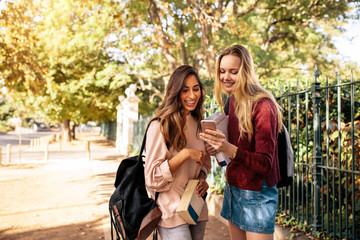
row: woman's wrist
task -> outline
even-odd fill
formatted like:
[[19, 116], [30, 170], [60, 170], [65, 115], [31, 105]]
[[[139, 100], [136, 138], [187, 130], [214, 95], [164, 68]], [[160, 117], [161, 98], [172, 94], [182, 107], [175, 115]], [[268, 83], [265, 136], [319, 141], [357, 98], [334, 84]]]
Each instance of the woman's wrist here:
[[238, 147], [230, 143], [229, 143], [226, 150], [225, 154], [226, 154], [232, 159], [236, 157]]
[[188, 149], [185, 148], [180, 151], [181, 155], [182, 162], [186, 161], [190, 156], [189, 157], [189, 153]]
[[234, 159], [236, 157], [237, 153], [238, 147], [237, 147], [233, 145], [233, 152], [231, 156], [231, 159]]
[[205, 180], [206, 179], [206, 175], [204, 171], [202, 170], [201, 169], [198, 177], [199, 178], [201, 178]]

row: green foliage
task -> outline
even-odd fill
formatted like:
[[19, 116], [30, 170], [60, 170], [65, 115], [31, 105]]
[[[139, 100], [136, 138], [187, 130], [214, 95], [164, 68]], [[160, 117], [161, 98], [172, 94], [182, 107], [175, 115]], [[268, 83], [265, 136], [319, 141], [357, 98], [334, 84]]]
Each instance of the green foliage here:
[[0, 105], [0, 121], [5, 121], [13, 116], [15, 109], [5, 102], [1, 102]]
[[331, 76], [330, 69], [348, 67], [359, 74], [358, 68], [353, 62], [345, 66], [327, 57], [336, 52], [330, 38], [342, 32], [341, 25], [348, 20], [357, 17], [347, 14], [355, 4], [350, 5], [345, 0], [329, 2], [325, 0], [317, 1], [217, 1], [190, 0], [186, 2], [178, 0], [122, 1], [90, 1], [70, 0], [40, 1], [36, 0], [22, 1], [7, 1], [0, 15], [1, 30], [0, 39], [0, 85], [6, 87], [9, 92], [21, 92], [24, 103], [34, 108], [50, 121], [59, 121], [65, 118], [70, 118], [76, 122], [91, 120], [106, 121], [114, 119], [119, 96], [130, 83], [137, 83], [140, 90], [138, 94], [141, 99], [140, 110], [141, 114], [151, 114], [162, 101], [165, 87], [169, 76], [176, 67], [183, 64], [190, 64], [198, 68], [200, 74], [206, 85], [207, 94], [211, 96], [216, 57], [225, 47], [237, 43], [246, 45], [253, 54], [260, 81], [268, 88], [278, 89], [279, 83], [285, 80], [294, 87], [294, 82], [299, 75], [309, 76], [316, 62], [325, 74]]
[[0, 86], [5, 85], [9, 91], [27, 92], [26, 91], [38, 92], [39, 87], [45, 83], [44, 76], [43, 77], [44, 70], [40, 62], [37, 61], [38, 54], [33, 51], [38, 40], [37, 36], [33, 31], [37, 24], [33, 20], [35, 8], [32, 0], [19, 4], [15, 1], [6, 1], [4, 9], [1, 9], [0, 18], [0, 25], [2, 26], [0, 32], [0, 79], [5, 79], [5, 82], [1, 81]]
[[284, 228], [290, 228], [291, 233], [290, 239], [296, 239], [300, 234], [304, 234], [309, 235], [311, 234], [311, 226], [310, 228], [307, 224], [301, 223], [298, 222], [295, 217], [288, 217], [290, 216], [283, 214], [281, 214], [277, 216], [275, 220], [276, 224], [277, 224]]
[[[113, 17], [111, 11], [112, 1], [102, 1], [101, 6], [95, 1], [84, 2], [75, 0], [57, 1], [15, 1], [7, 2], [0, 16], [0, 21], [5, 26], [0, 33], [0, 50], [3, 54], [0, 58], [0, 78], [6, 79], [0, 83], [13, 95], [7, 95], [28, 106], [28, 114], [36, 114], [48, 122], [61, 122], [65, 119], [69, 119], [77, 123], [91, 121], [102, 122], [115, 119], [118, 96], [124, 94], [124, 90], [132, 81], [123, 62], [114, 58], [108, 50], [112, 43], [109, 38], [117, 21]], [[24, 17], [18, 18], [19, 14]]]
[[0, 133], [5, 133], [11, 130], [11, 127], [8, 126], [7, 121], [0, 120]]
[[212, 167], [211, 172], [208, 176], [207, 180], [213, 193], [218, 194], [223, 194], [224, 192], [226, 180], [225, 176], [225, 172], [226, 168], [222, 167], [219, 166], [215, 158], [216, 157], [211, 157], [212, 159]]
[[[190, 64], [198, 68], [202, 79], [205, 83], [214, 81], [215, 61], [217, 56], [225, 47], [239, 43], [247, 46], [253, 54], [258, 76], [262, 84], [269, 88], [279, 90], [280, 83], [285, 81], [294, 86], [298, 77], [310, 77], [315, 64], [319, 66], [324, 74], [332, 76], [334, 67], [344, 71], [344, 66], [338, 62], [329, 58], [329, 54], [337, 54], [331, 40], [332, 36], [342, 33], [341, 25], [349, 19], [357, 17], [348, 13], [354, 5], [349, 5], [347, 1], [334, 1], [330, 3], [324, 0], [315, 2], [306, 0], [277, 2], [271, 1], [198, 1], [190, 0], [185, 3], [179, 0], [165, 1], [158, 1], [152, 0], [147, 3], [139, 1], [122, 1], [121, 8], [116, 16], [121, 27], [127, 29], [126, 34], [122, 32], [118, 34], [118, 45], [114, 46], [129, 65], [129, 71], [134, 77], [134, 81], [140, 84], [140, 90], [147, 92], [141, 96], [145, 103], [140, 107], [142, 111], [153, 111], [162, 99], [161, 93], [168, 80], [163, 74], [170, 74], [176, 66], [183, 64]], [[359, 75], [359, 71], [356, 66], [349, 64], [351, 68]], [[207, 94], [212, 95], [212, 88], [208, 88]], [[133, 17], [129, 18], [130, 12]]]

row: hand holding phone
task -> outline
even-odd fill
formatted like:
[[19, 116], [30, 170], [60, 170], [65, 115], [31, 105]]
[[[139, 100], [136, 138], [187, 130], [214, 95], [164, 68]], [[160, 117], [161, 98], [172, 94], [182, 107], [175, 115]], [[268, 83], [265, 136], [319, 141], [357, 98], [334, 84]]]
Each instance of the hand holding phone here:
[[201, 120], [201, 124], [202, 132], [203, 132], [207, 129], [216, 130], [216, 124], [215, 120]]
[[[207, 151], [210, 155], [215, 155], [215, 157], [221, 167], [225, 166], [229, 164], [231, 160], [226, 154], [220, 151], [220, 149], [224, 142], [226, 142], [228, 137], [228, 133], [227, 128], [228, 124], [228, 120], [227, 116], [223, 113], [222, 114], [216, 113], [215, 113], [207, 119], [201, 121], [201, 125], [202, 131], [203, 133], [200, 133], [200, 138], [205, 142], [205, 146]], [[205, 134], [204, 135], [204, 131], [207, 129], [211, 129], [217, 131], [218, 131], [216, 135], [212, 134], [212, 138], [216, 137], [218, 139], [215, 141], [211, 141], [212, 144], [206, 142], [207, 139], [209, 142], [211, 138]], [[219, 131], [223, 134], [225, 139], [221, 138]], [[213, 120], [209, 120], [209, 118], [211, 119]]]

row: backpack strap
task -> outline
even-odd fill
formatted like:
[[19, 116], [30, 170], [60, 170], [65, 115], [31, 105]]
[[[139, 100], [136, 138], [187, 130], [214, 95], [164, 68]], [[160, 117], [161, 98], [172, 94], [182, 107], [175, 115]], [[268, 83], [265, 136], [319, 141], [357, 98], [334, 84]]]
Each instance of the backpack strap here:
[[141, 147], [139, 153], [137, 161], [138, 159], [138, 161], [142, 161], [142, 154], [145, 148], [147, 133], [149, 127], [151, 123], [155, 120], [159, 120], [159, 118], [152, 118], [154, 119], [150, 120], [146, 128], [143, 139]]
[[153, 240], [158, 240], [158, 231], [156, 227], [155, 230], [153, 232]]
[[150, 124], [151, 123], [149, 123], [144, 134], [144, 135], [141, 147], [139, 153], [137, 160], [140, 161], [142, 161], [142, 154], [144, 150], [146, 142], [147, 131]]
[[[113, 213], [111, 212], [111, 208], [109, 208], [111, 223], [111, 240], [115, 239], [112, 237], [114, 237], [113, 234], [113, 230], [115, 223], [113, 217]], [[119, 234], [117, 230], [115, 230], [116, 234], [116, 240], [120, 240], [120, 238]]]
[[[137, 161], [142, 161], [142, 154], [145, 147], [146, 141], [147, 131], [152, 121], [157, 120], [159, 120], [159, 118], [155, 118], [151, 120], [149, 121], [151, 122], [149, 122], [145, 131], [142, 144], [138, 157]], [[159, 194], [159, 192], [156, 192], [155, 195], [155, 202], [157, 201]]]
[[227, 96], [226, 100], [225, 101], [224, 108], [224, 112], [227, 116], [229, 113], [229, 107], [231, 96]]

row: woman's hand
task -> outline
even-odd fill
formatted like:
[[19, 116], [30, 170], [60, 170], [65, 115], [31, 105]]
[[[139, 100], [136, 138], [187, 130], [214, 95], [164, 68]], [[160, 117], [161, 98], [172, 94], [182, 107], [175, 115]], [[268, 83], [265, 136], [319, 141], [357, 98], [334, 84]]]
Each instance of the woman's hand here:
[[228, 142], [225, 136], [220, 130], [216, 130], [206, 129], [205, 132], [200, 133], [200, 139], [201, 139], [211, 146], [214, 150], [210, 149], [211, 153], [209, 152], [212, 156], [212, 153], [216, 154], [218, 152], [222, 152], [229, 156], [229, 157], [233, 158], [236, 156], [237, 148], [236, 146]]
[[181, 151], [186, 151], [186, 158], [183, 160], [189, 159], [195, 161], [199, 164], [202, 165], [204, 163], [206, 154], [205, 152], [200, 150], [194, 149], [184, 149]]
[[185, 148], [187, 149], [183, 149], [170, 159], [168, 161], [170, 168], [171, 173], [174, 174], [181, 165], [187, 160], [191, 160], [196, 161], [199, 165], [203, 165], [204, 162], [206, 158], [206, 153], [200, 150], [194, 149], [189, 149]]
[[188, 160], [192, 160], [196, 162], [201, 165], [203, 164], [205, 160], [206, 152], [197, 149], [185, 148], [182, 150], [177, 154], [174, 156], [180, 156], [181, 161], [181, 165], [184, 161]]
[[214, 148], [209, 144], [206, 142], [205, 143], [205, 147], [208, 154], [212, 156], [219, 152], [219, 151]]
[[200, 197], [204, 196], [204, 195], [207, 191], [209, 187], [209, 186], [205, 179], [200, 177], [199, 179], [199, 183], [196, 189], [197, 192]]
[[226, 139], [225, 135], [219, 130], [216, 130], [206, 129], [205, 132], [200, 133], [200, 138], [207, 143], [216, 151], [220, 152], [224, 152], [225, 149], [227, 144], [229, 144]]

